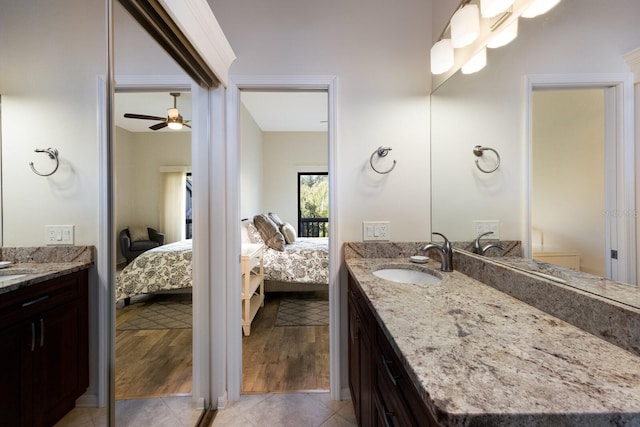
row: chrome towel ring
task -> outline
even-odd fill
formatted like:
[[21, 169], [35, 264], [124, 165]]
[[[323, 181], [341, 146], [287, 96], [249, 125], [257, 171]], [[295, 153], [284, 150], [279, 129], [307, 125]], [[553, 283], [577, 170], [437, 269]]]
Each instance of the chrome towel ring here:
[[29, 162], [29, 165], [34, 173], [40, 176], [49, 176], [56, 172], [59, 166], [58, 150], [50, 147], [45, 149], [35, 149], [35, 153], [46, 153], [50, 159], [55, 160], [56, 164], [54, 169], [48, 173], [41, 173], [36, 170], [34, 166], [33, 162]]
[[486, 170], [482, 168], [479, 164], [479, 160], [477, 158], [475, 161], [476, 166], [481, 172], [486, 173], [491, 173], [497, 170], [500, 165], [501, 160], [498, 152], [494, 149], [489, 147], [484, 147], [477, 144], [474, 148], [473, 152], [476, 157], [482, 157], [484, 151], [492, 151], [496, 155], [497, 159], [496, 164], [494, 168], [490, 170]]
[[380, 157], [386, 157], [391, 149], [390, 147], [384, 147], [380, 146], [378, 149], [373, 152], [370, 158], [370, 164], [372, 169], [376, 172], [380, 174], [387, 174], [391, 172], [395, 167], [397, 162], [394, 159], [391, 168], [385, 171], [380, 171], [376, 169], [373, 163], [374, 156], [377, 154]]

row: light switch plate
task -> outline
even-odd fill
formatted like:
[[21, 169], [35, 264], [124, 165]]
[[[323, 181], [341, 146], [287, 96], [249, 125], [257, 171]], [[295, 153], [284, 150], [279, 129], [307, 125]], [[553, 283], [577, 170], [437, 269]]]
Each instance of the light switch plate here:
[[46, 245], [73, 245], [75, 240], [74, 233], [74, 225], [47, 225], [45, 228], [46, 233], [45, 238]]
[[363, 241], [386, 241], [390, 240], [390, 221], [363, 221]]
[[500, 220], [473, 220], [473, 239], [477, 238], [478, 236], [487, 232], [492, 232], [492, 234], [483, 237], [483, 239], [487, 239], [500, 240]]

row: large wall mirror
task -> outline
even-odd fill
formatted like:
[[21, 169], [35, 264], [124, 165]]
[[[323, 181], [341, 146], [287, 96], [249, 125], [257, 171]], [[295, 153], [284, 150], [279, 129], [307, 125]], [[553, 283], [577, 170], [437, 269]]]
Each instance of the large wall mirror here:
[[[476, 221], [498, 221], [498, 239], [522, 241], [524, 257], [530, 257], [535, 250], [534, 244], [552, 243], [569, 248], [586, 244], [597, 247], [597, 251], [602, 255], [617, 247], [606, 245], [603, 239], [611, 228], [611, 211], [602, 206], [611, 192], [606, 179], [593, 184], [595, 173], [604, 174], [604, 168], [587, 177], [565, 175], [577, 164], [606, 166], [613, 155], [624, 162], [624, 153], [606, 154], [607, 148], [585, 139], [597, 134], [606, 139], [616, 127], [591, 121], [577, 124], [574, 133], [551, 136], [553, 126], [567, 130], [569, 122], [594, 114], [607, 117], [602, 108], [621, 105], [623, 95], [604, 76], [631, 76], [623, 55], [640, 46], [640, 34], [637, 30], [637, 17], [640, 13], [640, 3], [632, 1], [563, 0], [547, 14], [533, 19], [520, 19], [518, 37], [507, 46], [489, 51], [486, 68], [475, 74], [464, 75], [458, 72], [433, 91], [432, 98], [432, 230], [443, 233], [453, 241], [473, 241], [477, 235]], [[574, 220], [561, 220], [554, 213], [567, 212], [578, 195], [585, 195], [591, 223], [597, 224], [595, 235], [601, 236], [597, 242], [584, 239], [590, 224], [579, 231], [568, 225], [586, 219], [585, 215], [574, 213]], [[610, 275], [600, 261], [592, 261], [593, 255], [585, 252], [582, 261], [584, 271], [616, 279], [615, 272]], [[535, 182], [554, 182], [565, 189], [560, 198], [553, 198], [541, 188], [532, 188]], [[478, 145], [493, 148], [500, 154], [500, 165], [494, 173], [483, 173], [477, 166], [490, 171], [497, 163], [497, 156], [487, 150], [477, 158], [472, 151]], [[577, 115], [577, 108], [587, 97], [594, 107]], [[634, 273], [629, 275], [635, 281], [635, 257], [626, 260]], [[552, 147], [536, 145], [536, 137], [546, 140]], [[628, 215], [623, 219], [635, 226], [636, 216]], [[544, 209], [533, 206], [536, 200], [544, 200]], [[532, 223], [544, 216], [545, 223], [536, 227]], [[632, 248], [635, 242], [634, 236], [628, 236]], [[557, 110], [549, 115], [549, 104]], [[531, 81], [546, 82], [537, 86]], [[553, 76], [559, 77], [556, 85]]]

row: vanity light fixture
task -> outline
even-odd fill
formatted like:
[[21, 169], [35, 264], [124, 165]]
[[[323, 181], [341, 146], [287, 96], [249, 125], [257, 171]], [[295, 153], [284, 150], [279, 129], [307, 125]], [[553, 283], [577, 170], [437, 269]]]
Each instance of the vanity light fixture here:
[[527, 9], [523, 12], [521, 16], [525, 18], [532, 18], [547, 12], [557, 5], [561, 0], [536, 0], [530, 5], [529, 5]]
[[464, 74], [469, 74], [474, 73], [479, 71], [485, 67], [487, 62], [487, 54], [486, 47], [484, 47], [472, 57], [462, 66], [461, 71]]
[[517, 37], [518, 33], [518, 20], [516, 19], [510, 24], [506, 27], [498, 32], [491, 38], [487, 44], [487, 48], [496, 48], [501, 47], [506, 45], [512, 41]]
[[478, 38], [480, 29], [479, 11], [477, 5], [473, 4], [467, 4], [455, 12], [451, 19], [451, 37], [453, 48], [459, 48], [467, 46], [474, 42]]
[[432, 74], [441, 74], [449, 70], [454, 64], [454, 49], [450, 39], [442, 39], [433, 45], [430, 55], [431, 59], [431, 70]]
[[[431, 50], [431, 74], [443, 77], [434, 77], [434, 81], [440, 83], [449, 76], [460, 68], [464, 74], [471, 74], [484, 68], [487, 62], [486, 48], [496, 48], [507, 45], [518, 36], [518, 20], [520, 16], [530, 18], [546, 13], [562, 0], [460, 0], [460, 4]], [[444, 37], [449, 33], [450, 40]]]
[[491, 18], [496, 16], [506, 11], [510, 7], [512, 6], [515, 0], [481, 0], [481, 11], [482, 17], [487, 18]]

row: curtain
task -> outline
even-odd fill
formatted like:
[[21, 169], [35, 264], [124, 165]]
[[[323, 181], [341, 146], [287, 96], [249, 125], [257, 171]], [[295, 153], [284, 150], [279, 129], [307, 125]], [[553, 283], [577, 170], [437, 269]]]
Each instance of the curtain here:
[[186, 209], [186, 174], [183, 172], [163, 172], [163, 184], [160, 221], [161, 219], [162, 229], [165, 234], [165, 243], [171, 243], [185, 239]]

